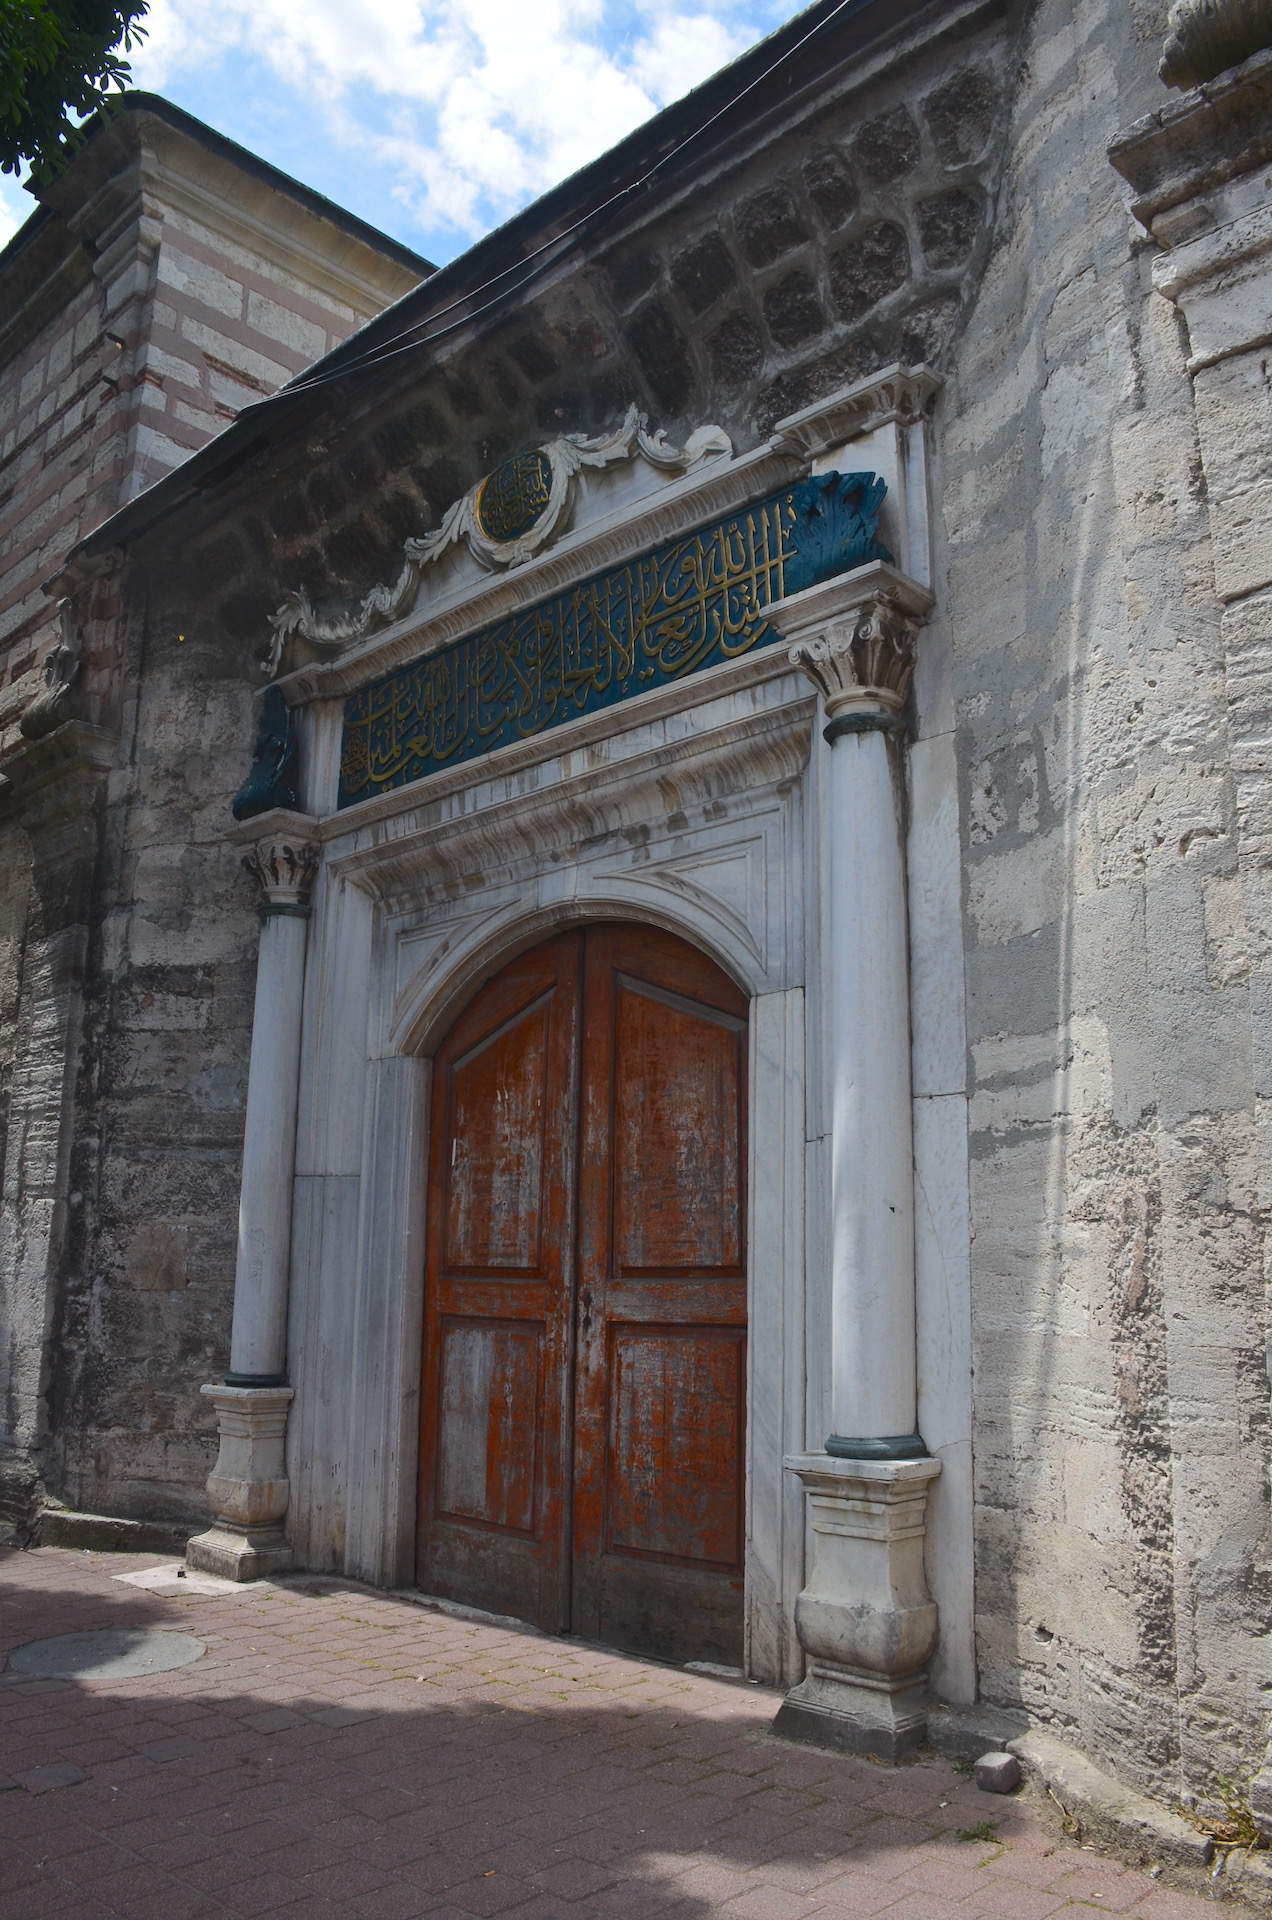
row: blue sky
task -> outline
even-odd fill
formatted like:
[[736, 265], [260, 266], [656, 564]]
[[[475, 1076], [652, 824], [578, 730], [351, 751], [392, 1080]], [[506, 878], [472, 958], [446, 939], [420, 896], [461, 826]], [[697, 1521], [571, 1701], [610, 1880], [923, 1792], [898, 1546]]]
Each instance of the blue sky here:
[[[165, 96], [304, 182], [441, 264], [796, 12], [792, 0], [477, 0], [306, 0], [153, 0], [147, 41], [133, 58], [135, 84]], [[0, 244], [28, 216], [33, 202], [9, 177], [0, 178]]]

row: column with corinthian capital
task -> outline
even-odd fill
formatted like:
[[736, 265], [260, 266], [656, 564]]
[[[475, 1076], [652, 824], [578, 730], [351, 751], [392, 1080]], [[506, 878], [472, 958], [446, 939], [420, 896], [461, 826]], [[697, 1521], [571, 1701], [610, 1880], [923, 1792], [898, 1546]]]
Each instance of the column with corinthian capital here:
[[286, 1340], [291, 1219], [308, 903], [318, 855], [313, 823], [302, 816], [275, 810], [240, 826], [234, 837], [251, 841], [242, 863], [259, 882], [263, 896], [240, 1193], [239, 1226], [229, 1370], [223, 1381], [201, 1389], [217, 1409], [221, 1447], [208, 1486], [214, 1526], [187, 1544], [188, 1565], [240, 1581], [283, 1569], [290, 1559], [282, 1528], [289, 1494], [285, 1463], [286, 1420], [293, 1394], [286, 1378]]
[[923, 1739], [927, 1671], [938, 1624], [922, 1568], [927, 1490], [940, 1469], [917, 1432], [913, 1176], [906, 876], [901, 801], [905, 716], [919, 628], [931, 602], [926, 589], [881, 562], [793, 596], [769, 614], [821, 696], [826, 747], [828, 878], [824, 948], [827, 962], [820, 1045], [828, 1082], [830, 1177], [823, 1220], [829, 1329], [829, 1432], [822, 1448], [787, 1460], [805, 1487], [813, 1557], [795, 1615], [808, 1672], [778, 1713], [779, 1733], [894, 1759]]

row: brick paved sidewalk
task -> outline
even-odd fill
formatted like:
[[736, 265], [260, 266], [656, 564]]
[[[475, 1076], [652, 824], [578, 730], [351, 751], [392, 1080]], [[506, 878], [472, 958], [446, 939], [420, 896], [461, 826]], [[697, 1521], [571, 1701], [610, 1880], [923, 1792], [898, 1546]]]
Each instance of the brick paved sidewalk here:
[[760, 1691], [490, 1624], [461, 1620], [337, 1581], [300, 1580], [223, 1595], [145, 1591], [111, 1576], [159, 1563], [138, 1557], [45, 1551], [0, 1553], [0, 1650], [58, 1633], [107, 1626], [177, 1626], [207, 1641], [207, 1655], [179, 1671], [107, 1683], [0, 1676], [0, 1915], [5, 1920], [189, 1920], [242, 1914], [350, 1920], [479, 1920], [498, 1915], [514, 1920], [865, 1920], [1032, 1920], [1102, 1911], [1149, 1920], [1249, 1915], [1250, 1908], [1176, 1891], [1049, 1834], [1025, 1803], [982, 1795], [941, 1761], [891, 1771], [778, 1743], [765, 1735], [776, 1698]]

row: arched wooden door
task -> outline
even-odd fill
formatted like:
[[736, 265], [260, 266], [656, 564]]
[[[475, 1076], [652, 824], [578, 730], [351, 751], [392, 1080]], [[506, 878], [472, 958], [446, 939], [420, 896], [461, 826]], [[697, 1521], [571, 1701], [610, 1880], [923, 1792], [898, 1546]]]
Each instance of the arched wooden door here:
[[746, 998], [712, 961], [674, 936], [645, 926], [601, 924], [548, 939], [488, 980], [454, 1025], [435, 1059], [430, 1152], [418, 1572], [422, 1588], [449, 1598], [662, 1657], [741, 1663], [745, 1429]]

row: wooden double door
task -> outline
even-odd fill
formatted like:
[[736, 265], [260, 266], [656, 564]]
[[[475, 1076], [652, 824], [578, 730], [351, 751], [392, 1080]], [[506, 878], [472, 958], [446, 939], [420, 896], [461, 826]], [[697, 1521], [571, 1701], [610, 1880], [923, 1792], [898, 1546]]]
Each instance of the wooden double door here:
[[418, 1580], [428, 1592], [667, 1659], [742, 1662], [746, 1338], [746, 998], [712, 961], [679, 939], [649, 927], [603, 923], [548, 939], [489, 978], [454, 1025], [435, 1060], [430, 1146]]

